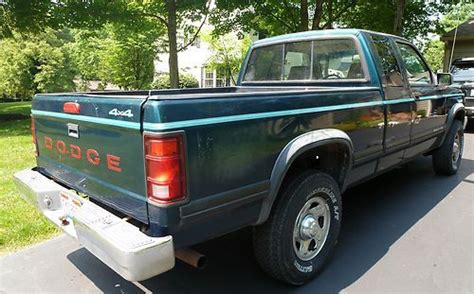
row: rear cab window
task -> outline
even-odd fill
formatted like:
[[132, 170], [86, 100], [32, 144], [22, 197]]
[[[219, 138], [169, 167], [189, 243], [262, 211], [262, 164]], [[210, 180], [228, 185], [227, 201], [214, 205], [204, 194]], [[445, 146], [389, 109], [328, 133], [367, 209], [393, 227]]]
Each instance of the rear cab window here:
[[271, 81], [292, 82], [314, 82], [353, 81], [361, 81], [366, 82], [368, 79], [363, 65], [360, 51], [354, 39], [349, 38], [329, 39], [318, 39], [314, 40], [289, 42], [281, 44], [270, 45], [254, 48], [250, 55], [245, 73], [243, 77], [243, 82], [267, 82]]

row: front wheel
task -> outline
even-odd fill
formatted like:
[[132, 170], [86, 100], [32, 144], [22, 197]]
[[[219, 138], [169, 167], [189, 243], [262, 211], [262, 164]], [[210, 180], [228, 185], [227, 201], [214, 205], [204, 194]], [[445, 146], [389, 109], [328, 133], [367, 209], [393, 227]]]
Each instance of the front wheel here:
[[275, 207], [266, 223], [254, 229], [253, 241], [256, 258], [263, 270], [273, 277], [293, 285], [301, 285], [313, 279], [322, 269], [332, 255], [338, 238], [342, 214], [341, 196], [337, 183], [327, 174], [314, 171], [308, 171], [293, 179], [280, 195]]
[[462, 159], [463, 148], [464, 142], [464, 135], [463, 126], [462, 122], [458, 120], [454, 120], [448, 133], [441, 147], [434, 152], [432, 157], [433, 161], [433, 168], [437, 174], [450, 175], [457, 173]]

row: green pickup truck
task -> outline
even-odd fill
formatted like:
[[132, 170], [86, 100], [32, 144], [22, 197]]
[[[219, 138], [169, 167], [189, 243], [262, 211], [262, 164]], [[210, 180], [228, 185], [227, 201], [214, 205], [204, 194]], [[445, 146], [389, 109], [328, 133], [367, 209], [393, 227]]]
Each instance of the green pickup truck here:
[[256, 41], [249, 50], [235, 87], [208, 89], [154, 90], [81, 93], [39, 94], [34, 97], [32, 111], [32, 128], [36, 151], [36, 167], [15, 173], [16, 183], [23, 196], [37, 206], [45, 216], [127, 280], [140, 281], [172, 269], [177, 258], [198, 267], [204, 263], [203, 256], [189, 248], [196, 244], [245, 227], [252, 227], [256, 259], [266, 273], [287, 283], [301, 285], [315, 277], [328, 261], [337, 243], [343, 211], [341, 195], [347, 188], [372, 178], [420, 155], [432, 155], [435, 172], [451, 176], [456, 173], [461, 163], [465, 117], [462, 91], [451, 87], [451, 75], [439, 73], [435, 76], [417, 49], [404, 38], [367, 31], [346, 29], [303, 32]]

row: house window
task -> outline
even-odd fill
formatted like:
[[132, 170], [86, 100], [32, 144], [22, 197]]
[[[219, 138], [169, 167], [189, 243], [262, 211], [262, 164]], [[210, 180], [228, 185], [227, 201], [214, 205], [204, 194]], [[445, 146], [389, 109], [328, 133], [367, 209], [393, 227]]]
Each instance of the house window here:
[[224, 87], [229, 86], [229, 84], [225, 76], [225, 75], [224, 71], [218, 70], [209, 69], [205, 67], [203, 67], [202, 82], [202, 87], [206, 88], [217, 87]]
[[210, 88], [214, 87], [215, 73], [215, 71], [213, 70], [208, 69], [204, 68], [204, 77], [203, 82], [202, 84], [204, 88]]

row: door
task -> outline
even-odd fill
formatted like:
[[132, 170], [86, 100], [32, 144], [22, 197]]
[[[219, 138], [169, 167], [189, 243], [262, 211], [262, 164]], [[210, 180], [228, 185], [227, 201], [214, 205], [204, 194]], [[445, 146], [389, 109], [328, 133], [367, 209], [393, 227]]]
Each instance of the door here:
[[377, 170], [382, 170], [400, 162], [403, 158], [404, 149], [410, 144], [410, 136], [412, 116], [412, 103], [413, 99], [410, 96], [409, 90], [397, 58], [395, 46], [388, 37], [374, 34], [371, 36], [374, 54], [384, 94], [384, 99], [386, 118], [385, 123], [384, 152], [385, 156], [380, 161]]
[[[446, 98], [439, 94], [434, 82], [433, 76], [429, 68], [424, 60], [417, 50], [411, 44], [399, 41], [396, 42], [401, 57], [403, 70], [407, 78], [411, 95], [414, 99], [412, 117], [413, 121], [411, 133], [411, 145], [414, 146], [424, 142], [428, 141], [444, 130], [444, 126], [447, 118], [447, 114], [445, 110], [445, 104]], [[425, 150], [420, 150], [416, 151], [417, 148], [411, 148], [410, 153], [417, 153]], [[420, 148], [430, 148], [425, 144], [421, 144]], [[416, 154], [405, 154], [409, 157]]]

